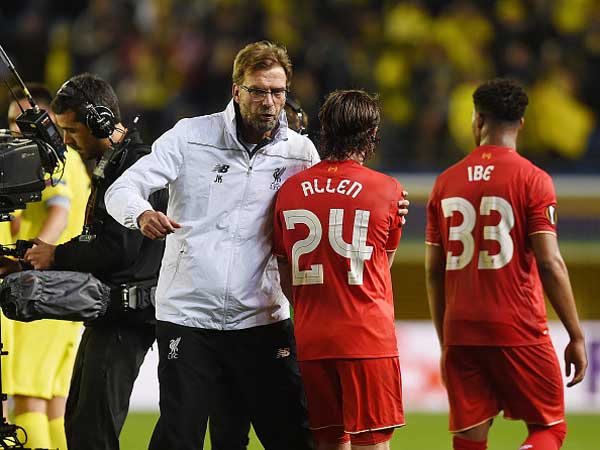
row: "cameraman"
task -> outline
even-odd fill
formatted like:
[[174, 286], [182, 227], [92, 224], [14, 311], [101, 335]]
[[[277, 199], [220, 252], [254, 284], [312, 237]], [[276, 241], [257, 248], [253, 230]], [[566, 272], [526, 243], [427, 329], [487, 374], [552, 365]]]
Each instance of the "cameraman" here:
[[[121, 123], [118, 101], [113, 89], [107, 82], [92, 74], [82, 74], [72, 78], [61, 87], [51, 105], [59, 126], [64, 132], [64, 142], [79, 152], [83, 160], [96, 160], [91, 193], [86, 212], [86, 223], [83, 234], [64, 244], [56, 246], [40, 241], [26, 253], [25, 260], [38, 269], [70, 270], [91, 273], [113, 289], [111, 305], [106, 316], [86, 325], [77, 355], [66, 408], [65, 427], [69, 450], [108, 450], [119, 449], [119, 436], [128, 411], [130, 394], [146, 353], [155, 338], [154, 308], [151, 303], [151, 284], [156, 281], [165, 242], [149, 240], [136, 231], [123, 227], [107, 214], [103, 199], [106, 190], [121, 173], [150, 151], [150, 147], [144, 144], [136, 130], [126, 130]], [[115, 144], [113, 148], [109, 139], [101, 136], [98, 124], [98, 115], [114, 123], [114, 130], [110, 137]], [[121, 307], [123, 290], [147, 304], [136, 309]], [[165, 189], [154, 193], [150, 200], [155, 208], [166, 211], [167, 195]]]

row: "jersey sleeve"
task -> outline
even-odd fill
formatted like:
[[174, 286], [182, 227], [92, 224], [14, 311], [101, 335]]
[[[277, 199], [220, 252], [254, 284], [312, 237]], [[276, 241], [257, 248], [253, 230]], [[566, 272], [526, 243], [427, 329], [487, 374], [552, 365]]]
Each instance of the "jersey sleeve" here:
[[427, 206], [427, 213], [426, 236], [426, 243], [432, 245], [441, 245], [442, 241], [438, 217], [438, 212], [439, 202], [437, 194], [437, 181], [436, 181], [428, 199]]
[[385, 246], [386, 250], [391, 251], [396, 250], [401, 239], [402, 231], [402, 222], [401, 217], [398, 213], [398, 202], [404, 198], [402, 194], [403, 190], [402, 185], [396, 180], [394, 180], [395, 186], [395, 191], [393, 199], [390, 206], [390, 228], [387, 242]]
[[272, 245], [272, 253], [276, 256], [285, 258], [286, 254], [283, 243], [283, 235], [282, 212], [280, 206], [281, 191], [277, 194], [274, 212], [273, 224]]
[[42, 192], [42, 196], [41, 201], [49, 206], [56, 205], [63, 206], [68, 209], [74, 196], [73, 192], [68, 182], [67, 177], [63, 175], [61, 179], [54, 177], [50, 180], [46, 180], [46, 187]]
[[539, 233], [549, 233], [556, 234], [557, 227], [556, 226], [556, 212], [557, 204], [555, 192], [551, 176], [540, 170], [535, 172], [529, 183], [527, 193], [528, 193], [527, 204], [527, 235]]
[[402, 228], [393, 228], [395, 229], [391, 229], [385, 247], [387, 251], [393, 251], [397, 249], [400, 241], [401, 239], [402, 232]]

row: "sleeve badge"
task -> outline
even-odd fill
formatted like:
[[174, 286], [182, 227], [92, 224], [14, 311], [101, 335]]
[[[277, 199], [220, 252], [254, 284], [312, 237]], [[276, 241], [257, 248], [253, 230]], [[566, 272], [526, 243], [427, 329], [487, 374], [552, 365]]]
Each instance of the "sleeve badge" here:
[[546, 209], [546, 216], [552, 225], [556, 225], [557, 223], [557, 215], [556, 206], [554, 205], [549, 205]]

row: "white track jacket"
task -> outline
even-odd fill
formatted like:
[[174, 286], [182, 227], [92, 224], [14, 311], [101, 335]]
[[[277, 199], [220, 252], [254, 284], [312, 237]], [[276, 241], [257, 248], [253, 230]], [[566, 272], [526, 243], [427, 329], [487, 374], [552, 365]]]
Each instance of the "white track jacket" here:
[[289, 318], [289, 305], [280, 288], [276, 261], [271, 253], [272, 216], [275, 196], [282, 183], [289, 177], [319, 161], [318, 153], [310, 140], [287, 128], [285, 112], [281, 113], [279, 127], [271, 142], [257, 151], [252, 158], [237, 137], [234, 105], [232, 100], [224, 112], [181, 120], [154, 143], [150, 154], [140, 159], [112, 184], [105, 196], [106, 209], [121, 224], [130, 228], [138, 228], [137, 219], [141, 213], [152, 208], [147, 199], [152, 192], [168, 185], [170, 196], [167, 215], [183, 226], [166, 238], [166, 248], [161, 267], [156, 295], [156, 316], [158, 320], [196, 328], [224, 330], [241, 329], [268, 324]]

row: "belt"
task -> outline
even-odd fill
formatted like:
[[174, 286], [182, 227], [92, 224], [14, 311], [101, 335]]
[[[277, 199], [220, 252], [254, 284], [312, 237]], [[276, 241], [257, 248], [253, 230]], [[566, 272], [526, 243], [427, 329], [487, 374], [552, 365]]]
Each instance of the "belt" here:
[[155, 278], [150, 280], [146, 280], [120, 284], [117, 290], [118, 294], [118, 298], [124, 310], [135, 310], [144, 309], [155, 304], [155, 294], [157, 281]]

